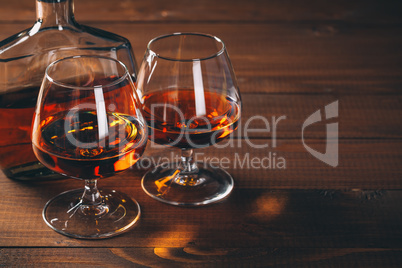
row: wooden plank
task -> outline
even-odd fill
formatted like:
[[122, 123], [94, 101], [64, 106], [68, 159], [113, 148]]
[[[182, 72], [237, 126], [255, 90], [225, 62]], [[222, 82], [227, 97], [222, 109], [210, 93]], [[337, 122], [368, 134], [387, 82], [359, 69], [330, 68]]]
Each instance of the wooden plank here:
[[[402, 138], [402, 126], [396, 122], [402, 122], [402, 96], [356, 96], [306, 95], [278, 95], [256, 94], [243, 94], [242, 98], [243, 106], [242, 118], [234, 137], [238, 138], [291, 139], [296, 139], [301, 140], [302, 133], [306, 139], [325, 139], [327, 135], [326, 126], [327, 123], [339, 123], [339, 131], [338, 135], [340, 139], [361, 138], [369, 139], [378, 138], [390, 138], [397, 139]], [[338, 100], [338, 117], [326, 120], [324, 113], [325, 106], [334, 102]], [[321, 110], [322, 120], [303, 129], [303, 125], [307, 118], [317, 110]], [[7, 133], [6, 129], [11, 126], [0, 126], [3, 133]], [[6, 142], [0, 143], [3, 147]], [[25, 143], [30, 140], [24, 139]]]
[[[291, 189], [402, 189], [402, 173], [401, 169], [402, 153], [402, 141], [368, 140], [364, 141], [358, 140], [339, 140], [339, 165], [334, 168], [313, 157], [303, 145], [301, 140], [289, 140], [285, 139], [277, 141], [275, 148], [271, 140], [235, 140], [226, 144], [222, 141], [221, 148], [215, 146], [194, 151], [197, 161], [205, 162], [226, 169], [234, 178], [238, 188]], [[134, 167], [145, 169], [150, 166], [170, 162], [175, 162], [179, 161], [180, 152], [176, 149], [162, 149], [154, 144], [150, 143], [142, 159]], [[322, 153], [325, 153], [325, 141], [319, 140], [305, 140], [306, 145]]]
[[[402, 160], [402, 141], [370, 140], [363, 141], [355, 140], [340, 140], [339, 145], [339, 164], [335, 167], [330, 166], [312, 156], [299, 140], [284, 140], [278, 140], [275, 148], [270, 140], [234, 140], [232, 144], [222, 148], [212, 147], [195, 150], [196, 161], [202, 161], [227, 170], [235, 179], [236, 187], [252, 189], [352, 189], [402, 189], [402, 171], [400, 167]], [[180, 153], [178, 149], [161, 148], [150, 142], [143, 156], [136, 164], [133, 169], [121, 175], [117, 175], [115, 179], [108, 179], [101, 182], [108, 185], [109, 181], [112, 187], [119, 187], [118, 181], [127, 182], [127, 187], [139, 187], [139, 181], [145, 171], [156, 165], [179, 161]], [[12, 183], [2, 173], [2, 189], [13, 194], [19, 193], [21, 185]], [[325, 153], [325, 141], [317, 140], [306, 140], [306, 145], [322, 153]], [[50, 196], [56, 193], [71, 189], [67, 184], [61, 183], [64, 188], [60, 189], [53, 189]], [[48, 182], [50, 186], [60, 184]], [[75, 187], [82, 187], [77, 181]], [[269, 146], [264, 148], [256, 148], [258, 146]], [[27, 184], [28, 189], [33, 185]], [[71, 180], [67, 183], [71, 183], [75, 180]], [[34, 195], [29, 195], [34, 199]], [[41, 201], [46, 202], [46, 198]]]
[[[356, 94], [360, 95], [375, 94], [400, 94], [402, 86], [402, 27], [364, 27], [339, 24], [317, 23], [291, 24], [199, 24], [191, 23], [175, 24], [165, 24], [91, 23], [91, 25], [126, 36], [133, 45], [137, 61], [141, 61], [148, 41], [158, 35], [174, 32], [187, 31], [204, 32], [213, 34], [222, 38], [226, 43], [239, 81], [239, 85], [243, 93], [301, 93], [339, 95]], [[29, 24], [16, 24], [2, 23], [0, 37], [2, 39], [29, 26]]]
[[[195, 157], [199, 160], [225, 169], [233, 176], [236, 182], [236, 187], [259, 189], [263, 188], [272, 189], [402, 189], [402, 171], [400, 167], [402, 160], [402, 142], [398, 141], [376, 140], [340, 140], [339, 145], [339, 163], [338, 167], [332, 167], [315, 158], [306, 150], [301, 141], [284, 139], [277, 141], [276, 149], [270, 140], [237, 140], [223, 148], [212, 147], [195, 150]], [[150, 142], [143, 156], [132, 170], [128, 171], [121, 175], [117, 175], [115, 179], [108, 179], [101, 182], [108, 185], [109, 181], [113, 187], [119, 186], [118, 181], [126, 182], [128, 187], [139, 187], [139, 181], [146, 170], [158, 164], [179, 161], [180, 153], [178, 149], [161, 148]], [[2, 175], [2, 189], [13, 194], [21, 192], [22, 185], [13, 183]], [[325, 141], [319, 140], [306, 140], [306, 145], [320, 152], [325, 153]], [[71, 189], [67, 184], [61, 183], [62, 189], [53, 189], [49, 198], [55, 193]], [[261, 146], [269, 145], [264, 148], [256, 148], [256, 145]], [[81, 183], [76, 182], [75, 187], [81, 187]], [[60, 184], [48, 182], [50, 186]], [[26, 184], [27, 189], [34, 185]], [[67, 183], [73, 183], [73, 179]]]
[[[228, 170], [235, 178], [235, 191], [222, 203], [200, 208], [182, 208], [165, 205], [148, 197], [140, 187], [140, 179], [145, 170], [135, 168], [99, 183], [101, 187], [123, 191], [135, 197], [142, 205], [142, 219], [132, 231], [113, 239], [94, 241], [71, 239], [58, 234], [46, 226], [41, 217], [41, 210], [48, 199], [65, 190], [82, 187], [82, 182], [74, 180], [23, 183], [12, 181], [0, 174], [0, 187], [3, 195], [0, 201], [0, 266], [35, 266], [186, 267], [399, 267], [402, 259], [402, 215], [399, 210], [402, 199], [402, 132], [401, 123], [402, 52], [401, 1], [324, 1], [310, 0], [290, 5], [285, 1], [224, 1], [200, 0], [190, 4], [182, 0], [171, 2], [159, 0], [141, 1], [76, 1], [76, 13], [78, 20], [128, 37], [135, 49], [137, 60], [141, 60], [147, 41], [159, 34], [181, 31], [197, 31], [215, 34], [226, 42], [238, 77], [244, 104], [242, 128], [251, 116], [260, 115], [265, 118], [287, 116], [278, 124], [276, 146], [271, 132], [250, 134], [252, 140], [246, 140], [242, 131], [233, 142], [233, 147], [220, 148], [214, 147], [197, 150], [199, 160], [228, 159]], [[339, 166], [333, 168], [310, 155], [301, 141], [302, 124], [312, 113], [337, 100], [339, 104], [339, 117], [310, 126], [305, 132], [306, 144], [319, 152], [325, 152], [326, 123], [339, 122]], [[34, 0], [8, 1], [0, 0], [1, 39], [29, 26], [34, 18]], [[258, 168], [258, 161], [270, 155], [277, 159], [281, 156], [286, 162], [286, 169], [267, 167]], [[143, 158], [156, 161], [170, 154], [173, 150], [149, 147]], [[264, 122], [256, 120], [249, 127], [262, 128]], [[255, 144], [268, 144], [268, 148], [256, 148]], [[250, 163], [251, 158], [257, 159], [257, 168]], [[249, 154], [244, 164], [239, 163]]]
[[[145, 194], [136, 183], [120, 179], [114, 180], [115, 189], [122, 190], [136, 198], [142, 206], [142, 218], [135, 228], [125, 234], [112, 239], [92, 241], [68, 238], [55, 232], [46, 226], [41, 217], [41, 211], [47, 199], [64, 189], [74, 188], [78, 184], [68, 181], [62, 182], [19, 186], [20, 191], [2, 188], [4, 193], [1, 203], [2, 215], [0, 219], [0, 247], [140, 247], [199, 247], [230, 248], [277, 247], [298, 248], [302, 247], [347, 248], [401, 248], [402, 218], [399, 205], [402, 201], [402, 191], [334, 190], [298, 190], [236, 189], [230, 197], [222, 203], [198, 208], [184, 208], [167, 205], [152, 199]], [[110, 189], [112, 184], [105, 181], [99, 184]]]
[[[203, 0], [190, 3], [184, 0], [178, 0], [173, 3], [161, 0], [135, 1], [120, 1], [93, 0], [89, 1], [75, 1], [76, 18], [80, 21], [124, 21], [136, 22], [151, 21], [162, 22], [185, 21], [217, 22], [222, 21], [235, 22], [239, 21], [266, 22], [286, 22], [319, 20], [324, 21], [340, 21], [372, 23], [401, 23], [400, 15], [401, 5], [399, 1], [381, 1], [371, 0], [365, 1], [361, 0], [352, 2], [343, 0], [331, 1], [310, 0], [297, 3], [291, 3], [280, 1], [251, 0], [246, 3], [240, 0], [232, 1], [225, 1]], [[0, 18], [4, 21], [32, 21], [35, 17], [35, 0], [21, 0], [12, 2], [5, 0], [1, 0]]]
[[[122, 25], [118, 31], [129, 38], [135, 50], [137, 60], [141, 62], [148, 40], [159, 35], [173, 32], [188, 31], [203, 32], [210, 33], [219, 37], [226, 43], [233, 65], [239, 80], [239, 85], [242, 91], [256, 93], [287, 93], [354, 94], [382, 94], [399, 93], [402, 86], [402, 79], [400, 75], [402, 71], [402, 27], [352, 27], [317, 23], [296, 25], [291, 24], [283, 25], [263, 24], [259, 25], [247, 24], [215, 24], [211, 25], [193, 24], [171, 24], [158, 26], [145, 24], [138, 27]], [[114, 30], [112, 25], [98, 25], [107, 30]], [[372, 38], [377, 35], [382, 38]]]
[[[258, 137], [272, 139], [274, 136], [274, 126], [276, 126], [276, 135], [277, 139], [288, 138], [301, 139], [302, 135], [303, 125], [309, 116], [318, 110], [321, 110], [322, 121], [316, 123], [309, 126], [304, 129], [303, 134], [305, 138], [326, 138], [326, 123], [332, 123], [339, 122], [339, 138], [401, 138], [402, 134], [402, 127], [394, 122], [402, 121], [402, 98], [399, 96], [350, 96], [340, 95], [336, 96], [332, 95], [269, 95], [255, 94], [251, 95], [243, 94], [242, 98], [243, 104], [243, 117], [241, 123], [241, 129], [239, 129], [237, 135], [243, 137]], [[338, 101], [338, 118], [325, 119], [324, 110], [325, 106], [335, 102]], [[271, 130], [260, 133], [254, 132], [245, 132], [247, 128], [267, 129], [267, 121]]]
[[249, 248], [195, 248], [187, 247], [185, 248], [90, 248], [85, 250], [73, 248], [13, 248], [1, 249], [0, 253], [2, 257], [0, 265], [7, 266], [25, 266], [31, 264], [42, 267], [52, 267], [56, 266], [71, 267], [198, 267], [295, 267], [342, 267], [371, 268], [384, 267], [395, 268], [399, 267], [402, 260], [402, 250], [398, 249], [364, 248], [351, 249], [307, 248]]
[[[340, 146], [340, 164], [336, 169], [326, 165], [308, 154], [298, 140], [280, 140], [276, 149], [254, 149], [242, 141], [241, 148], [210, 148], [198, 151], [201, 159], [205, 157], [229, 158], [231, 162], [227, 169], [235, 178], [235, 191], [225, 202], [209, 207], [197, 209], [187, 209], [168, 206], [149, 198], [140, 187], [140, 179], [145, 170], [133, 169], [109, 179], [100, 181], [100, 187], [121, 190], [136, 198], [142, 206], [143, 218], [133, 231], [113, 240], [101, 241], [85, 241], [66, 238], [49, 229], [42, 221], [41, 211], [46, 201], [58, 193], [71, 189], [82, 187], [82, 181], [68, 180], [31, 183], [19, 183], [1, 177], [0, 184], [3, 194], [0, 204], [2, 216], [0, 218], [0, 246], [87, 247], [98, 247], [109, 246], [115, 241], [118, 246], [184, 247], [191, 245], [213, 247], [253, 247], [257, 246], [280, 247], [319, 247], [365, 247], [369, 245], [375, 247], [400, 247], [401, 223], [401, 215], [398, 211], [402, 196], [401, 192], [383, 189], [402, 189], [400, 164], [402, 159], [401, 143], [381, 140], [358, 141], [354, 140], [342, 140]], [[286, 169], [245, 167], [234, 166], [233, 161], [237, 154], [242, 158], [248, 153], [252, 157], [261, 159], [267, 156], [270, 151], [287, 160]], [[162, 157], [170, 157], [170, 150], [161, 150], [157, 148], [148, 148], [144, 157], [157, 161]], [[296, 188], [313, 190], [285, 190]], [[315, 148], [316, 146], [309, 141], [309, 145]]]

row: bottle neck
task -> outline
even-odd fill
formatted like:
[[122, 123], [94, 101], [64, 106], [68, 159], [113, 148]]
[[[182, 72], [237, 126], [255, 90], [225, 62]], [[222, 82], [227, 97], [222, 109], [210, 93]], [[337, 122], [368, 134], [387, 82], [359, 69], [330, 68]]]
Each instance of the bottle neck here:
[[39, 22], [44, 26], [49, 26], [62, 25], [73, 24], [74, 20], [74, 9], [73, 0], [36, 0], [36, 16], [37, 22]]

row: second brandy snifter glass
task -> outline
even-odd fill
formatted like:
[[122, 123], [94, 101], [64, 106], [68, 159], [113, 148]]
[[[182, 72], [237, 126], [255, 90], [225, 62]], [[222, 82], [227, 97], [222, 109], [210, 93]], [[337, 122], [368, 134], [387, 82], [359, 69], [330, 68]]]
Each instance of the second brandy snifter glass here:
[[222, 169], [203, 163], [193, 161], [193, 149], [210, 146], [228, 137], [237, 127], [241, 112], [241, 101], [235, 76], [225, 45], [219, 38], [207, 34], [191, 33], [177, 33], [158, 37], [150, 41], [138, 73], [137, 90], [140, 96], [143, 109], [143, 114], [148, 124], [150, 140], [163, 145], [168, 145], [181, 149], [182, 154], [181, 162], [168, 165], [163, 164], [146, 173], [142, 180], [142, 186], [146, 193], [157, 200], [174, 205], [188, 205], [192, 206], [203, 205], [220, 201], [229, 195], [233, 188], [234, 183], [231, 175]]
[[34, 152], [40, 162], [53, 171], [73, 178], [85, 180], [85, 188], [65, 192], [51, 199], [46, 205], [43, 211], [43, 217], [48, 226], [60, 233], [77, 238], [96, 239], [110, 237], [128, 230], [140, 217], [140, 208], [137, 202], [126, 194], [111, 190], [97, 190], [97, 180], [111, 176], [120, 171], [126, 170], [136, 162], [144, 151], [147, 141], [147, 129], [139, 108], [134, 89], [134, 84], [125, 66], [115, 59], [99, 56], [75, 56], [65, 58], [52, 63], [47, 68], [39, 94], [32, 127], [32, 140]]

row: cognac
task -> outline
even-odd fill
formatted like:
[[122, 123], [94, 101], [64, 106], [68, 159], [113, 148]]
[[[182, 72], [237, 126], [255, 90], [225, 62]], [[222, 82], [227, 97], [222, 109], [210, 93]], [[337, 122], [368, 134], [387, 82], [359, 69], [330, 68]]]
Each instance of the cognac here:
[[194, 89], [180, 89], [178, 90], [169, 90], [153, 92], [143, 97], [143, 114], [148, 124], [149, 134], [150, 139], [159, 144], [169, 145], [183, 149], [200, 148], [209, 146], [222, 140], [236, 130], [240, 116], [240, 107], [234, 100], [227, 96], [213, 91], [203, 91], [204, 97], [196, 100], [196, 95]]
[[83, 179], [91, 179], [104, 178], [112, 175], [117, 172], [125, 170], [134, 164], [142, 154], [145, 149], [147, 141], [146, 128], [137, 118], [127, 115], [116, 113], [107, 113], [107, 128], [102, 131], [100, 129], [97, 115], [95, 111], [81, 111], [73, 113], [65, 112], [57, 114], [43, 120], [37, 132], [33, 134], [33, 148], [35, 153], [38, 158], [45, 166], [54, 171], [74, 178]]
[[0, 168], [8, 178], [30, 181], [52, 179], [63, 177], [53, 173], [38, 162], [32, 151], [29, 131], [35, 104], [45, 71], [48, 65], [56, 60], [70, 56], [81, 55], [101, 55], [111, 57], [122, 61], [128, 69], [131, 76], [136, 78], [136, 66], [134, 56], [130, 42], [125, 38], [115, 34], [80, 24], [74, 18], [74, 7], [73, 0], [30, 0], [36, 2], [36, 20], [31, 27], [0, 41], [0, 118], [1, 122], [0, 131]]
[[32, 149], [30, 134], [31, 124], [38, 91], [39, 87], [28, 87], [26, 88], [16, 89], [0, 95], [0, 118], [1, 122], [0, 127], [0, 166], [5, 175], [11, 178], [23, 179], [27, 179], [44, 176], [47, 178], [56, 178], [60, 176], [50, 171], [37, 161]]

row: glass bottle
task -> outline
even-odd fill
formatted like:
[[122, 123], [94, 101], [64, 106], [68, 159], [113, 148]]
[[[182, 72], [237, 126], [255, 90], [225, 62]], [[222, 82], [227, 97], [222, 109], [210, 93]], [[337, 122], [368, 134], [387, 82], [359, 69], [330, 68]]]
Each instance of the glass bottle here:
[[55, 60], [69, 56], [94, 54], [111, 57], [122, 61], [127, 67], [132, 78], [136, 82], [136, 66], [134, 56], [130, 42], [124, 37], [102, 30], [79, 24], [75, 21], [73, 11], [73, 0], [36, 0], [36, 21], [31, 28], [18, 33], [0, 42], [0, 167], [6, 176], [18, 180], [37, 180], [52, 179], [58, 176], [40, 164], [33, 153], [30, 136], [31, 123], [40, 86], [47, 66]]

